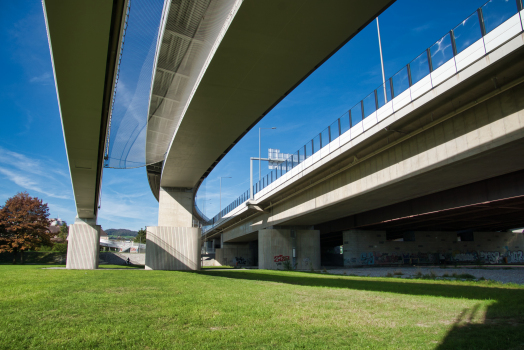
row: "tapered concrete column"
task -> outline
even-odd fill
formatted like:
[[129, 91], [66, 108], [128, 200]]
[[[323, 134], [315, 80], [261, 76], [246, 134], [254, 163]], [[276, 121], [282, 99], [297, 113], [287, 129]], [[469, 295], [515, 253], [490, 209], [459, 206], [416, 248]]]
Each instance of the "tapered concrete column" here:
[[176, 188], [168, 188], [164, 187], [160, 189], [159, 200], [159, 216], [158, 220], [159, 226], [153, 227], [147, 227], [146, 242], [146, 269], [151, 270], [199, 270], [201, 263], [201, 228], [192, 227], [193, 216], [192, 218], [193, 192], [191, 189]]
[[193, 195], [193, 191], [190, 189], [177, 188], [161, 187], [159, 195], [159, 209], [158, 226], [183, 227], [192, 227], [192, 215]]
[[101, 227], [97, 225], [80, 222], [69, 226], [68, 243], [66, 269], [97, 269], [99, 260], [100, 231]]
[[320, 234], [318, 230], [303, 230], [281, 229], [265, 229], [258, 232], [259, 266], [260, 269], [284, 269], [287, 259], [299, 270], [312, 269], [320, 269]]

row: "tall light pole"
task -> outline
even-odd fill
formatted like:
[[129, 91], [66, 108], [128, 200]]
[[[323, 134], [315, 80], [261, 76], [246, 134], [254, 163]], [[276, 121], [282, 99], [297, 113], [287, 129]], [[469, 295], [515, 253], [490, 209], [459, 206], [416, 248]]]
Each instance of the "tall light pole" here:
[[259, 182], [261, 179], [261, 159], [260, 161], [261, 155], [261, 129], [276, 129], [276, 127], [273, 127], [269, 128], [259, 128]]
[[232, 178], [230, 177], [220, 177], [220, 208], [219, 215], [221, 212], [221, 188], [222, 178]]
[[386, 104], [387, 102], [386, 88], [385, 81], [385, 74], [384, 67], [382, 50], [381, 41], [380, 29], [379, 24], [379, 20], [377, 16], [376, 19], [377, 25], [378, 39], [380, 54], [381, 63], [382, 73], [383, 82], [384, 98]]

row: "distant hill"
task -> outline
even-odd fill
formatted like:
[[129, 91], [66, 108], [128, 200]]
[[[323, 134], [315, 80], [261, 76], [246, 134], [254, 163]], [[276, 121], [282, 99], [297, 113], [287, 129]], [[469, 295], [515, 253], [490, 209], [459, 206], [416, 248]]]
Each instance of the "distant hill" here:
[[136, 237], [138, 232], [126, 229], [106, 229], [108, 230], [104, 230], [107, 234], [109, 236], [129, 236]]

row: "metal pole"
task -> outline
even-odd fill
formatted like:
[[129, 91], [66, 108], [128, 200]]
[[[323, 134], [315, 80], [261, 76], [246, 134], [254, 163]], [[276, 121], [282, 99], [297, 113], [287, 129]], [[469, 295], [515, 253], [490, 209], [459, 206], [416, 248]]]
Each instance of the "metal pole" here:
[[386, 88], [385, 81], [385, 73], [384, 69], [383, 56], [381, 44], [381, 38], [379, 24], [379, 20], [377, 16], [376, 18], [377, 26], [378, 38], [380, 54], [381, 64], [382, 74], [383, 82], [384, 96], [384, 100], [386, 104], [387, 102]]
[[258, 156], [259, 160], [259, 182], [261, 179], [261, 159], [260, 161], [261, 155], [261, 128], [259, 128], [259, 158]]
[[250, 158], [250, 199], [252, 200], [254, 199], [253, 182], [253, 158]]
[[272, 127], [270, 128], [259, 128], [259, 161], [259, 182], [261, 179], [261, 159], [260, 161], [261, 155], [261, 129], [276, 129], [276, 127]]

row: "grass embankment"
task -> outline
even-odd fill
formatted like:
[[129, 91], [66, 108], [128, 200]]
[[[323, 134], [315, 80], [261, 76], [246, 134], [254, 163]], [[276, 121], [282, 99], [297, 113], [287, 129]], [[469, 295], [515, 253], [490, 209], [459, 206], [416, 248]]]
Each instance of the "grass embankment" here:
[[85, 271], [41, 269], [35, 266], [4, 266], [0, 267], [0, 349], [35, 348], [113, 348], [175, 348], [192, 349], [281, 348], [430, 349], [520, 349], [524, 343], [524, 288], [479, 282], [462, 282], [338, 276], [295, 272], [244, 270], [210, 270], [197, 272], [142, 271], [133, 269]]

